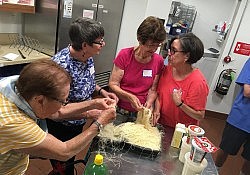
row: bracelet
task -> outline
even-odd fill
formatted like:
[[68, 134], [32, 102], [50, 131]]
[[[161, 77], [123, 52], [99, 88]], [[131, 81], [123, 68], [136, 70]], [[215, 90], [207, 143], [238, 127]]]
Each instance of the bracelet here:
[[98, 91], [98, 95], [101, 95], [101, 90], [104, 88], [101, 87]]
[[103, 125], [96, 120], [97, 121], [93, 122], [98, 128], [98, 132], [99, 132], [103, 129]]
[[183, 101], [178, 105], [177, 106], [177, 107], [181, 107], [182, 106], [184, 102]]

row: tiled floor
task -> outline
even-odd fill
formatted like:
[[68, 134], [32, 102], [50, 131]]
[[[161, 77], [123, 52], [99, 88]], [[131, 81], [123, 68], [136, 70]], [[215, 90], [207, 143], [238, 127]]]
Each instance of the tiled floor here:
[[[222, 132], [224, 127], [226, 115], [221, 115], [210, 112], [206, 112], [206, 118], [201, 121], [200, 126], [206, 131], [205, 136], [208, 137], [211, 142], [215, 144], [215, 146], [218, 146], [220, 142]], [[25, 175], [48, 175], [48, 174], [52, 169], [50, 164], [48, 160], [31, 159], [29, 167], [28, 170]], [[239, 153], [238, 155], [233, 157], [229, 157], [225, 164], [224, 165], [221, 170], [220, 175], [239, 175], [239, 172], [243, 161]], [[77, 168], [77, 175], [82, 175], [84, 167], [82, 164], [78, 164], [76, 170]], [[78, 159], [83, 158], [84, 152], [82, 152], [76, 156]], [[216, 152], [213, 156], [215, 158], [216, 156]]]

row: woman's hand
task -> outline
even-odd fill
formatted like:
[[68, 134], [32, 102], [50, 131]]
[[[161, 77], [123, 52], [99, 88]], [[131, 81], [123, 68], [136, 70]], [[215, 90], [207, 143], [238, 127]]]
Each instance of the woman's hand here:
[[131, 94], [130, 93], [129, 100], [130, 102], [132, 107], [138, 111], [139, 111], [143, 110], [143, 106], [140, 102], [140, 101], [135, 95]]
[[153, 115], [151, 123], [152, 126], [156, 126], [156, 124], [157, 124], [160, 117], [160, 112], [156, 111], [154, 111], [152, 115]]
[[105, 126], [106, 125], [109, 123], [113, 122], [116, 118], [116, 109], [113, 107], [111, 107], [107, 109], [102, 111], [98, 118], [98, 122]]
[[154, 109], [152, 113], [152, 119], [151, 124], [152, 126], [156, 126], [156, 124], [157, 124], [160, 117], [160, 108], [161, 110], [160, 103], [158, 96], [155, 101]]
[[180, 89], [174, 89], [172, 95], [173, 100], [176, 106], [180, 105], [182, 102], [182, 90]]
[[110, 98], [116, 101], [116, 104], [119, 100], [119, 99], [114, 93], [108, 92], [107, 91], [103, 89], [101, 92], [102, 96], [108, 98]]
[[94, 98], [95, 109], [103, 110], [113, 107], [115, 107], [117, 103], [116, 102], [116, 101], [110, 98], [96, 98], [95, 100]]
[[88, 119], [92, 119], [97, 120], [102, 111], [103, 110], [94, 109], [92, 110], [88, 110], [90, 111], [85, 112], [85, 118]]
[[152, 105], [146, 102], [144, 105], [145, 108], [151, 109], [152, 107]]

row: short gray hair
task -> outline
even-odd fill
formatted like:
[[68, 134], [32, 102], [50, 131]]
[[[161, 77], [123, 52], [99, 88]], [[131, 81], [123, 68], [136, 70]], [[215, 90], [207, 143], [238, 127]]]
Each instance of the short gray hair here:
[[92, 19], [84, 17], [78, 17], [80, 18], [76, 18], [72, 23], [69, 30], [69, 35], [71, 42], [73, 48], [78, 51], [82, 49], [82, 43], [85, 42], [89, 45], [92, 46], [93, 43], [97, 38], [104, 37], [104, 28], [96, 21], [95, 21]]

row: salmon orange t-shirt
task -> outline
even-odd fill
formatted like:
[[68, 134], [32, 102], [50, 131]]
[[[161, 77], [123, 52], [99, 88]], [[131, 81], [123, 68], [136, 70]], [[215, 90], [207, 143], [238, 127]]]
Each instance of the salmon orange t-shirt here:
[[189, 116], [173, 103], [172, 94], [174, 89], [182, 89], [182, 100], [185, 104], [189, 106], [195, 110], [205, 110], [208, 93], [209, 91], [206, 80], [200, 70], [196, 68], [194, 71], [183, 80], [179, 81], [175, 80], [172, 75], [173, 70], [171, 66], [167, 65], [164, 69], [160, 78], [158, 86], [158, 93], [161, 107], [159, 123], [167, 126], [174, 127], [178, 123], [182, 123], [187, 126], [190, 124], [198, 124], [198, 121], [194, 119]]

